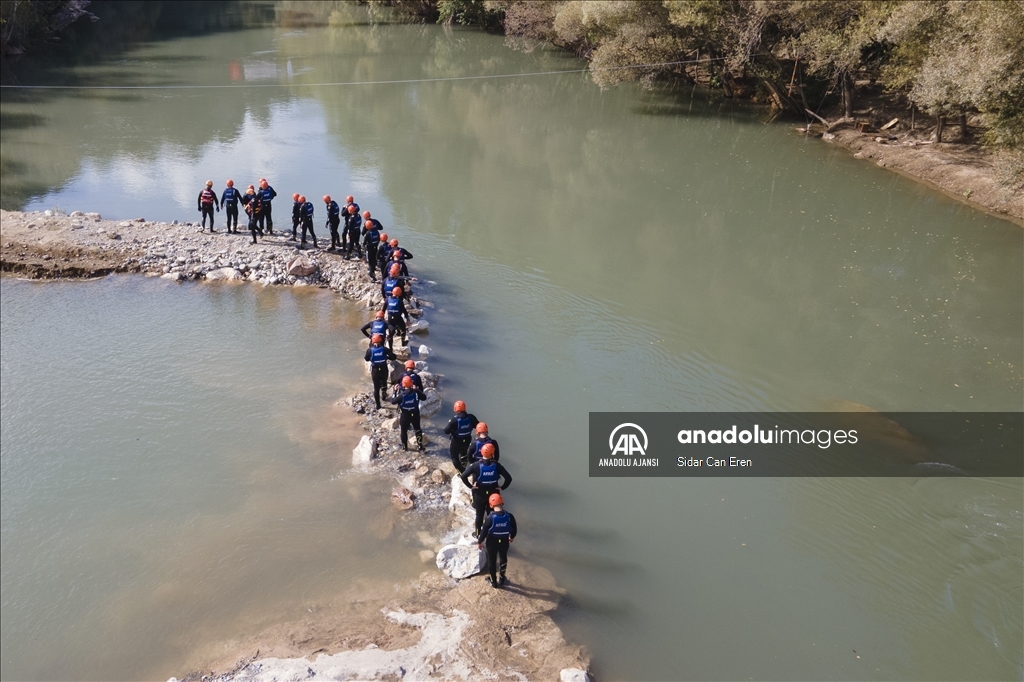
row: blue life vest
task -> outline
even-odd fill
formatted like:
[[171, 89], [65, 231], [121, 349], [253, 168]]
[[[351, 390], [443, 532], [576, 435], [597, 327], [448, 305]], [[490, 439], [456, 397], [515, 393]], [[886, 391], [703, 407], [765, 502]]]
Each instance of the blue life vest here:
[[359, 230], [362, 225], [362, 219], [361, 214], [357, 213], [353, 214], [349, 217], [347, 225], [349, 230]]
[[[415, 387], [422, 388], [422, 381], [416, 373], [411, 372], [407, 371], [403, 373], [402, 378], [409, 376], [413, 381]], [[398, 382], [401, 383], [401, 378]]]
[[482, 456], [481, 451], [484, 445], [488, 443], [494, 444], [496, 442], [489, 437], [483, 439], [479, 439], [475, 442], [474, 451], [474, 461], [482, 461]]
[[310, 202], [307, 201], [303, 206], [302, 213], [303, 217], [312, 218], [314, 214], [314, 205]]
[[414, 389], [408, 389], [402, 395], [400, 405], [403, 410], [411, 410], [418, 409], [419, 403], [419, 397]]
[[456, 417], [456, 423], [455, 436], [461, 439], [468, 438], [472, 433], [473, 429], [472, 418], [467, 414], [462, 417]]
[[481, 488], [489, 488], [497, 486], [499, 477], [498, 468], [498, 464], [491, 459], [491, 463], [486, 463], [482, 459], [479, 468], [479, 475], [476, 481], [477, 486]]
[[374, 320], [371, 325], [370, 331], [371, 333], [371, 337], [376, 334], [384, 335], [386, 333], [387, 327], [385, 320]]
[[229, 205], [233, 207], [236, 205], [240, 197], [239, 191], [236, 188], [232, 187], [225, 191], [222, 198], [222, 202], [225, 206]]
[[328, 217], [334, 217], [338, 216], [340, 212], [340, 208], [337, 202], [333, 201], [328, 203], [326, 208]]
[[358, 203], [352, 202], [354, 203], [346, 204], [346, 210], [347, 212], [348, 206], [355, 206], [356, 210], [355, 214], [359, 214], [359, 207]]
[[261, 189], [260, 188], [259, 192], [263, 201], [267, 203], [270, 203], [276, 194], [272, 187], [268, 186], [267, 188]]
[[371, 364], [376, 365], [381, 365], [387, 362], [386, 348], [382, 345], [378, 346], [371, 345], [370, 350]]
[[382, 288], [385, 291], [390, 292], [396, 287], [401, 286], [401, 280], [398, 278], [389, 276], [383, 281]]
[[400, 306], [402, 302], [401, 298], [397, 297], [389, 296], [387, 300], [387, 310], [390, 315], [401, 315]]
[[491, 517], [491, 523], [488, 532], [488, 536], [499, 538], [508, 538], [511, 533], [511, 518], [507, 511], [493, 513]]

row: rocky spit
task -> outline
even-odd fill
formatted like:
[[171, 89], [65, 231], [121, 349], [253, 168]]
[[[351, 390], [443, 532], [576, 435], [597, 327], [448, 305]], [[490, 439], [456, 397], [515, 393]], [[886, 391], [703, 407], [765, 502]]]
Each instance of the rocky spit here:
[[[333, 629], [317, 622], [289, 626], [287, 636], [272, 632], [239, 648], [240, 654], [183, 677], [183, 682], [227, 682], [231, 680], [386, 679], [557, 679], [575, 682], [588, 680], [589, 655], [581, 648], [568, 645], [550, 616], [563, 595], [548, 571], [515, 558], [510, 561], [508, 588], [496, 591], [478, 577], [486, 562], [471, 536], [473, 513], [468, 489], [455, 474], [441, 430], [424, 422], [425, 451], [405, 451], [400, 444], [397, 409], [389, 404], [377, 410], [369, 390], [342, 397], [339, 401], [361, 416], [364, 433], [352, 453], [341, 453], [344, 465], [394, 479], [391, 500], [397, 514], [433, 516], [436, 533], [421, 532], [420, 560], [437, 566], [409, 585], [396, 586], [394, 595]], [[0, 266], [5, 273], [37, 279], [91, 278], [116, 273], [137, 273], [179, 282], [192, 281], [328, 288], [370, 310], [381, 305], [380, 285], [370, 280], [363, 259], [345, 260], [341, 255], [321, 248], [300, 249], [289, 228], [252, 244], [248, 231], [228, 235], [222, 226], [213, 234], [193, 222], [156, 222], [143, 219], [110, 221], [95, 213], [43, 211], [31, 213], [0, 211]], [[394, 347], [399, 360], [415, 359], [428, 398], [420, 407], [425, 420], [441, 411], [443, 376], [432, 373], [427, 362], [432, 352], [426, 344], [429, 282], [417, 282], [409, 309], [413, 318], [408, 345]], [[353, 602], [372, 602], [363, 595], [353, 594]], [[393, 375], [401, 375], [400, 362]]]

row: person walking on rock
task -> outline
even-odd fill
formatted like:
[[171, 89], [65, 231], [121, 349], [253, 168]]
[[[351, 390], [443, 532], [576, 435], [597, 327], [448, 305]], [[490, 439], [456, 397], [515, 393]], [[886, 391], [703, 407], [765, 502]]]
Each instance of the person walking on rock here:
[[400, 332], [403, 346], [408, 344], [407, 335], [407, 324], [410, 320], [410, 316], [405, 307], [404, 302], [402, 297], [403, 291], [401, 287], [394, 287], [384, 303], [387, 314], [387, 322], [389, 327], [388, 344], [389, 349], [393, 349], [393, 339], [396, 332]]
[[403, 373], [399, 378], [397, 383], [400, 383], [407, 377], [411, 378], [416, 389], [423, 391], [424, 389], [422, 379], [416, 371], [416, 363], [412, 360], [407, 360], [404, 364], [404, 369]]
[[375, 314], [375, 319], [362, 326], [360, 330], [367, 338], [372, 338], [378, 334], [382, 339], [386, 337], [388, 326], [385, 320], [385, 315], [384, 311], [377, 311]]
[[388, 261], [390, 260], [391, 254], [389, 248], [389, 239], [387, 233], [381, 231], [377, 252], [377, 266], [383, 278], [388, 271]]
[[327, 221], [326, 226], [329, 228], [331, 237], [331, 245], [328, 250], [334, 250], [336, 247], [340, 249], [342, 245], [338, 230], [341, 221], [340, 212], [340, 207], [337, 202], [333, 201], [329, 194], [323, 197], [326, 206], [327, 216]]
[[[463, 471], [460, 477], [466, 486], [472, 488], [472, 497], [476, 515], [474, 526], [474, 537], [479, 537], [480, 531], [485, 513], [488, 508], [488, 497], [493, 494], [508, 488], [512, 481], [512, 477], [494, 458], [494, 448], [492, 444], [486, 444], [481, 449], [482, 458], [472, 464]], [[505, 481], [499, 486], [499, 478]], [[468, 481], [472, 476], [473, 484]]]
[[358, 207], [354, 205], [348, 207], [348, 214], [345, 224], [345, 234], [343, 240], [346, 260], [350, 258], [354, 251], [360, 256], [362, 255], [362, 250], [359, 244], [360, 233], [363, 225], [363, 218], [358, 212]]
[[[373, 282], [377, 281], [375, 273], [377, 264], [377, 249], [380, 237], [378, 223], [375, 219], [371, 219], [364, 222], [363, 243], [365, 250], [368, 267], [369, 276]], [[380, 275], [384, 276], [383, 270]]]
[[389, 371], [388, 362], [397, 359], [394, 353], [383, 345], [383, 337], [379, 334], [374, 334], [371, 339], [371, 343], [364, 355], [364, 360], [371, 364], [371, 374], [374, 390], [374, 398], [377, 409], [381, 409], [381, 397], [382, 393], [386, 394]]
[[479, 422], [475, 427], [477, 437], [467, 449], [467, 462], [479, 461], [481, 458], [481, 450], [485, 444], [490, 444], [493, 446], [494, 460], [498, 461], [500, 456], [499, 447], [497, 441], [489, 437], [488, 426], [485, 422]]
[[480, 532], [478, 548], [482, 549], [486, 548], [488, 572], [488, 581], [492, 588], [504, 587], [507, 582], [506, 574], [508, 549], [517, 534], [517, 526], [515, 518], [510, 512], [505, 511], [503, 497], [498, 493], [492, 493], [487, 500], [491, 510], [483, 521]]
[[297, 240], [298, 234], [298, 228], [301, 222], [302, 216], [302, 208], [303, 204], [299, 200], [301, 196], [297, 193], [293, 193], [292, 223], [293, 227], [292, 234], [292, 241]]
[[[226, 181], [226, 187], [221, 197], [220, 202], [226, 213], [227, 225], [227, 233], [238, 233], [238, 204], [242, 197], [241, 193], [235, 188], [232, 178]], [[231, 229], [234, 225], [234, 230]]]
[[266, 227], [267, 234], [273, 235], [272, 205], [272, 201], [277, 195], [276, 191], [270, 186], [265, 178], [260, 178], [259, 185], [260, 188], [258, 192], [262, 203], [262, 209], [260, 222], [261, 232], [263, 227]]
[[401, 388], [397, 394], [389, 401], [400, 406], [400, 433], [403, 449], [408, 451], [408, 432], [411, 426], [414, 432], [419, 451], [425, 450], [420, 420], [419, 402], [427, 398], [421, 389], [417, 389], [412, 378], [407, 376], [401, 380]]
[[212, 189], [213, 185], [212, 180], [207, 180], [204, 189], [199, 192], [197, 210], [201, 211], [202, 219], [202, 227], [205, 231], [207, 218], [208, 216], [210, 223], [210, 231], [214, 233], [214, 205], [218, 213], [220, 210], [220, 204], [216, 192]]
[[401, 276], [400, 271], [400, 267], [396, 264], [391, 264], [391, 269], [387, 277], [383, 280], [381, 289], [382, 295], [385, 299], [388, 295], [388, 292], [392, 291], [396, 287], [401, 287], [403, 290], [403, 298], [409, 298], [411, 291], [409, 284], [409, 278]]
[[457, 400], [454, 404], [454, 414], [443, 432], [451, 437], [449, 449], [451, 460], [457, 471], [461, 474], [466, 468], [470, 460], [467, 455], [468, 449], [471, 443], [474, 430], [479, 421], [475, 415], [466, 412], [466, 406], [463, 400]]
[[300, 196], [299, 200], [302, 204], [302, 230], [300, 248], [304, 248], [306, 243], [306, 235], [308, 231], [313, 243], [314, 248], [318, 248], [318, 242], [313, 228], [314, 206], [311, 202], [307, 201], [304, 196]]
[[262, 211], [262, 202], [259, 194], [256, 193], [254, 188], [251, 184], [247, 190], [246, 194], [242, 200], [249, 219], [248, 227], [252, 237], [252, 244], [257, 244], [257, 233], [263, 234], [262, 230], [259, 225], [260, 215]]

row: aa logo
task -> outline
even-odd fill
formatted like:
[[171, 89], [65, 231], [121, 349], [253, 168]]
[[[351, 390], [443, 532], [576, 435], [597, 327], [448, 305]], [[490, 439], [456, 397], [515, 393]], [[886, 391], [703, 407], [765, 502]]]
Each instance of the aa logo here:
[[646, 432], [638, 425], [631, 423], [622, 423], [611, 432], [609, 439], [609, 446], [612, 455], [645, 456], [648, 445], [648, 438]]

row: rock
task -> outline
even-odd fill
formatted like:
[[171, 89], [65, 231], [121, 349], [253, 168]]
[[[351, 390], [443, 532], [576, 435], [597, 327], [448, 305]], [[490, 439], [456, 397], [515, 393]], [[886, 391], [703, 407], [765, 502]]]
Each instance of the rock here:
[[386, 430], [397, 430], [399, 426], [399, 417], [394, 417], [389, 419], [385, 419], [381, 424], [381, 429]]
[[[438, 384], [438, 375], [425, 371], [420, 371], [419, 375], [424, 386], [424, 388], [436, 388]], [[421, 362], [416, 365], [425, 364]]]
[[176, 281], [180, 281], [184, 279], [184, 274], [180, 272], [169, 272], [162, 275], [161, 278]]
[[425, 358], [429, 357], [432, 352], [432, 349], [425, 345], [421, 344], [418, 348], [418, 353], [420, 357]]
[[73, 211], [70, 215], [70, 217], [81, 217], [86, 216], [84, 212], [75, 210], [77, 211]]
[[426, 362], [422, 361], [416, 361], [416, 372], [424, 372], [428, 371], [428, 366]]
[[302, 256], [298, 256], [291, 260], [287, 266], [287, 274], [294, 277], [305, 277], [311, 275], [316, 272], [317, 266]]
[[429, 329], [429, 323], [427, 320], [419, 319], [408, 326], [408, 334], [419, 334], [428, 333]]
[[578, 668], [568, 668], [560, 670], [559, 682], [590, 682], [590, 678], [587, 672]]
[[421, 464], [416, 468], [415, 473], [417, 477], [421, 477], [426, 475], [430, 472], [430, 468], [425, 464]]
[[43, 215], [46, 217], [51, 217], [55, 214], [54, 213], [53, 211], [48, 209], [43, 211]]
[[369, 463], [377, 454], [377, 444], [367, 435], [363, 435], [357, 445], [352, 452], [352, 462], [353, 466]]
[[444, 473], [439, 469], [435, 469], [431, 474], [431, 480], [434, 484], [441, 485], [446, 482], [446, 477]]
[[208, 271], [205, 278], [212, 281], [221, 280], [238, 280], [242, 279], [241, 273], [232, 267], [226, 267]]
[[452, 476], [451, 481], [451, 496], [449, 500], [448, 508], [456, 518], [453, 520], [453, 524], [462, 523], [472, 524], [475, 519], [475, 511], [472, 505], [472, 495], [469, 487], [466, 486], [458, 476]]
[[442, 404], [442, 400], [440, 395], [434, 388], [425, 388], [426, 400], [420, 402], [420, 415], [427, 417], [431, 417], [435, 415], [440, 411]]
[[424, 549], [419, 552], [419, 557], [423, 563], [429, 563], [436, 558], [434, 552], [428, 549]]
[[391, 496], [392, 504], [399, 509], [406, 510], [412, 509], [415, 505], [415, 493], [411, 490], [405, 487], [401, 487], [392, 491]]
[[441, 548], [436, 557], [436, 565], [443, 573], [456, 580], [465, 579], [483, 572], [486, 566], [486, 554], [473, 543], [472, 545], [447, 545]]
[[407, 360], [410, 356], [410, 352], [408, 346], [399, 346], [394, 349], [394, 352], [398, 360], [403, 361]]

